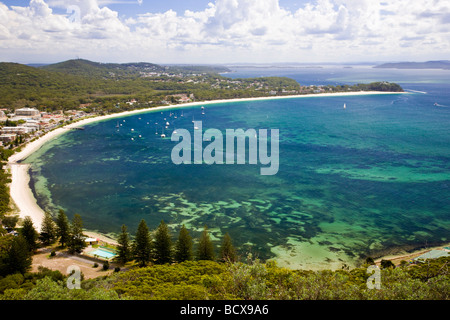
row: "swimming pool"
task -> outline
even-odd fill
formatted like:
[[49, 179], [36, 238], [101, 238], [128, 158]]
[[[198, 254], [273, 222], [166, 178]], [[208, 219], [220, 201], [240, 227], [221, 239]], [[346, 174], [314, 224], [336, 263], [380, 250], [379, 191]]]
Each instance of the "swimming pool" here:
[[116, 253], [112, 252], [111, 251], [100, 248], [99, 248], [95, 250], [88, 253], [88, 254], [93, 256], [97, 256], [101, 258], [109, 259], [116, 256]]

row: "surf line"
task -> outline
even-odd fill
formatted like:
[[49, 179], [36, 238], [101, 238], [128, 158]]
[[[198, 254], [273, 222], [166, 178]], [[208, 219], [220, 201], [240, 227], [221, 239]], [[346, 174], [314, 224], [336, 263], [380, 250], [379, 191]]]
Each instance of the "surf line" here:
[[[268, 135], [268, 129], [248, 129], [245, 131], [242, 129], [226, 129], [225, 138], [225, 151], [224, 148], [224, 137], [221, 130], [212, 128], [208, 129], [203, 133], [202, 126], [202, 121], [194, 121], [194, 130], [193, 149], [192, 146], [192, 136], [190, 131], [186, 129], [178, 129], [171, 134], [171, 141], [178, 142], [173, 148], [171, 154], [172, 162], [177, 165], [184, 164], [246, 164], [246, 142], [248, 139], [248, 164], [255, 164], [268, 165], [268, 167], [260, 167], [260, 175], [275, 175], [279, 169], [279, 129], [270, 129], [270, 138]], [[209, 142], [204, 149], [203, 142]], [[270, 140], [270, 156], [268, 148]]]

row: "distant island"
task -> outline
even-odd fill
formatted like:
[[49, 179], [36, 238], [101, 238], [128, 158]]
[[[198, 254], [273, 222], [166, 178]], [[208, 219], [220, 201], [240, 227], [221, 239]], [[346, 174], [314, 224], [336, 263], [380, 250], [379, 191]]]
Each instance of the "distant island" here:
[[387, 63], [375, 66], [374, 68], [383, 68], [406, 69], [439, 69], [450, 70], [450, 60], [442, 60], [438, 61], [416, 62], [405, 62], [391, 63]]

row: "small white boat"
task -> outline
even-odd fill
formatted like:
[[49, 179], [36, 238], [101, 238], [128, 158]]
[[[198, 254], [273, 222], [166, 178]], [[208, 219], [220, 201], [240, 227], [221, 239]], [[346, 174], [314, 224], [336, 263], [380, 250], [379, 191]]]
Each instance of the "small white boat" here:
[[169, 126], [171, 124], [168, 122], [166, 122], [166, 126]]
[[199, 130], [199, 127], [195, 126], [194, 125], [194, 130]]
[[345, 102], [343, 108], [346, 109], [346, 104]]
[[162, 135], [161, 133], [161, 138], [165, 138], [166, 137], [164, 133]]

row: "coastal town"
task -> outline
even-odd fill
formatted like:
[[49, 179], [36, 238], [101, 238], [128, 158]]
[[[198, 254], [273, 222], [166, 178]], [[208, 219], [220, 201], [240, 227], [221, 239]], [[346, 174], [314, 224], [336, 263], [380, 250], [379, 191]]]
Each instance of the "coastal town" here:
[[5, 109], [0, 110], [0, 120], [1, 124], [0, 133], [0, 141], [2, 146], [11, 148], [16, 147], [42, 135], [51, 130], [68, 122], [74, 121], [90, 115], [83, 111], [71, 110], [64, 112], [62, 111], [50, 113], [40, 111], [35, 108], [27, 108], [14, 109], [13, 113], [4, 113], [9, 111]]

